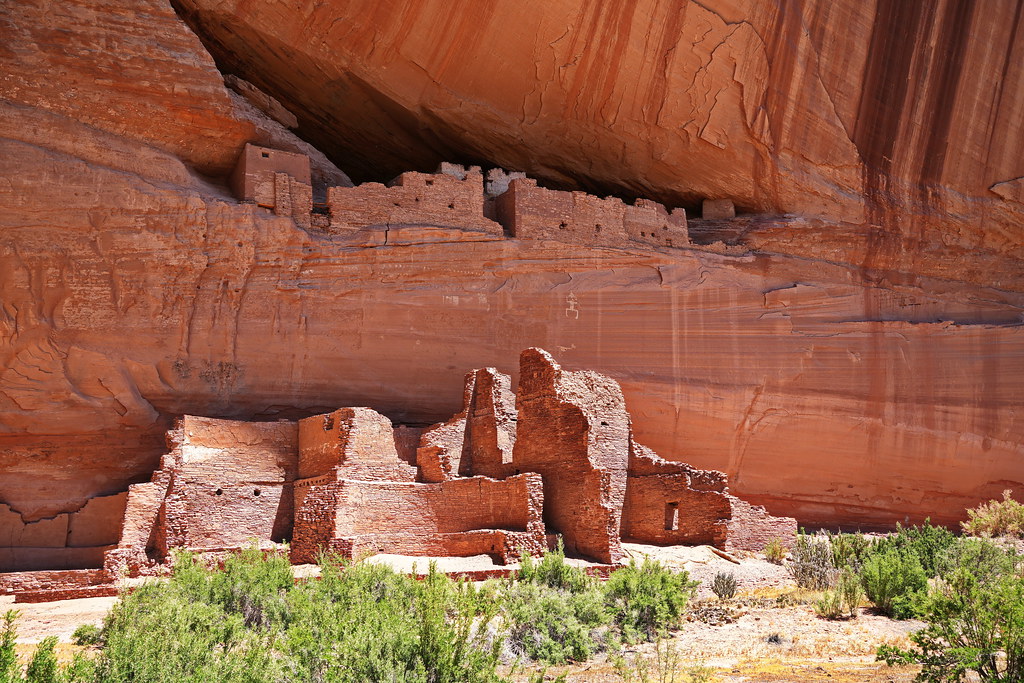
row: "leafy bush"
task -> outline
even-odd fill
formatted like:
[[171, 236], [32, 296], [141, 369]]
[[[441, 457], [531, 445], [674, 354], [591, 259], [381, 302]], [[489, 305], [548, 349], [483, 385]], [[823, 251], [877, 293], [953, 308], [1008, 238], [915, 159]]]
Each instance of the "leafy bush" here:
[[[917, 648], [906, 650], [890, 646], [881, 646], [877, 658], [891, 664], [919, 664], [923, 667], [917, 680], [933, 683], [950, 683], [963, 680], [967, 672], [974, 672], [983, 682], [1006, 683], [1024, 680], [1024, 578], [1017, 573], [1018, 558], [1008, 554], [1002, 560], [996, 559], [1001, 551], [993, 546], [982, 551], [976, 545], [967, 547], [944, 576], [937, 589], [923, 601], [921, 612], [927, 626], [909, 637]], [[980, 556], [987, 560], [981, 568], [975, 562]]]
[[650, 640], [679, 624], [687, 604], [700, 582], [690, 581], [686, 571], [676, 572], [647, 557], [639, 566], [633, 558], [629, 564], [613, 573], [605, 586], [605, 600], [615, 622], [628, 642], [632, 642], [640, 637]]
[[1012, 490], [1003, 490], [1003, 499], [989, 501], [980, 505], [976, 508], [967, 510], [968, 520], [962, 523], [962, 527], [967, 533], [978, 536], [1010, 536], [1024, 539], [1024, 505], [1011, 498]]
[[871, 545], [868, 555], [886, 554], [892, 551], [904, 551], [915, 556], [928, 577], [936, 577], [938, 570], [937, 564], [940, 557], [956, 544], [957, 537], [945, 527], [933, 526], [927, 518], [923, 525], [904, 528], [897, 523], [897, 531]]
[[840, 574], [835, 590], [827, 590], [820, 599], [815, 602], [814, 607], [819, 616], [829, 619], [838, 619], [843, 617], [852, 618], [856, 616], [856, 610], [863, 596], [863, 592], [858, 575], [847, 566]]
[[543, 585], [557, 589], [567, 590], [575, 593], [584, 592], [593, 586], [594, 580], [586, 574], [583, 569], [569, 565], [565, 560], [564, 549], [560, 541], [558, 548], [545, 554], [539, 563], [535, 563], [530, 555], [523, 553], [520, 559], [520, 568], [517, 574], [519, 581]]
[[774, 564], [782, 564], [787, 555], [787, 551], [781, 540], [778, 538], [773, 538], [765, 545], [764, 552], [767, 560]]
[[506, 617], [509, 628], [509, 641], [513, 649], [533, 659], [551, 664], [562, 664], [569, 661], [583, 661], [605, 648], [609, 641], [611, 618], [605, 606], [601, 591], [596, 588], [575, 593], [536, 583], [520, 582], [509, 585], [504, 596], [506, 603]]
[[712, 582], [712, 590], [719, 599], [730, 599], [736, 595], [737, 584], [734, 573], [729, 572], [717, 572]]
[[829, 588], [835, 583], [838, 573], [833, 563], [831, 547], [826, 539], [800, 533], [790, 555], [790, 561], [787, 567], [799, 587], [815, 590], [821, 590]]
[[76, 628], [72, 636], [72, 641], [79, 646], [97, 646], [102, 644], [102, 629], [92, 624], [83, 624]]
[[834, 566], [839, 569], [849, 567], [858, 572], [873, 546], [871, 539], [860, 533], [840, 533], [828, 535]]
[[27, 667], [25, 680], [29, 683], [62, 683], [62, 678], [55, 651], [58, 640], [56, 636], [50, 636], [43, 639], [37, 647]]
[[873, 554], [865, 560], [861, 573], [861, 579], [866, 595], [882, 613], [901, 619], [912, 617], [916, 610], [914, 602], [922, 597], [927, 587], [927, 578], [918, 557], [909, 550], [892, 549], [883, 553]]
[[15, 646], [17, 635], [15, 624], [20, 612], [14, 610], [9, 610], [3, 614], [2, 621], [3, 628], [0, 632], [0, 683], [8, 683], [8, 681], [21, 681]]

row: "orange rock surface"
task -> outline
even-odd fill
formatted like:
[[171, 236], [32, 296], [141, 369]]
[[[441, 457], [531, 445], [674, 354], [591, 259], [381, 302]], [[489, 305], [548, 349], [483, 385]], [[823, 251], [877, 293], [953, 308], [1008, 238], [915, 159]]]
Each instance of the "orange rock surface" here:
[[[542, 346], [568, 367], [592, 368], [620, 382], [637, 439], [667, 458], [727, 472], [734, 493], [807, 524], [891, 525], [898, 520], [956, 521], [964, 508], [1010, 487], [1024, 492], [1024, 267], [1024, 89], [1020, 3], [780, 2], [580, 4], [473, 3], [455, 12], [448, 3], [300, 3], [286, 12], [276, 3], [183, 2], [217, 60], [161, 0], [74, 0], [57, 4], [26, 0], [0, 9], [0, 502], [27, 523], [82, 509], [88, 500], [150, 479], [175, 415], [267, 420], [300, 418], [346, 405], [370, 406], [398, 423], [429, 425], [460, 409], [464, 368], [493, 366], [510, 375], [519, 349]], [[246, 141], [311, 156], [314, 188], [409, 170], [429, 170], [439, 158], [494, 162], [560, 184], [639, 195], [692, 208], [703, 198], [733, 198], [741, 214], [735, 221], [689, 221], [690, 247], [594, 246], [465, 232], [459, 223], [344, 234], [299, 227], [292, 218], [235, 201], [225, 182]], [[217, 65], [259, 87], [299, 119], [294, 134], [225, 87]], [[700, 245], [717, 238], [734, 247]]]

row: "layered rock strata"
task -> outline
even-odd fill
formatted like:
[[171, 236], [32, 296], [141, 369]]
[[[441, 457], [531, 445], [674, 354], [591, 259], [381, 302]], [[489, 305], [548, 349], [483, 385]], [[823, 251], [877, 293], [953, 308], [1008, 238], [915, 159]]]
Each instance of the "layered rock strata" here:
[[[688, 219], [689, 246], [525, 240], [466, 230], [458, 216], [428, 226], [332, 231], [289, 214], [236, 203], [225, 182], [246, 142], [310, 156], [313, 204], [326, 202], [325, 187], [346, 185], [336, 165], [225, 85], [213, 59], [165, 2], [77, 1], [60, 3], [18, 2], [0, 10], [0, 168], [0, 499], [24, 525], [75, 512], [92, 500], [149, 480], [166, 448], [163, 435], [181, 413], [247, 420], [298, 419], [346, 405], [366, 405], [418, 429], [460, 409], [461, 368], [491, 366], [515, 375], [508, 358], [526, 346], [544, 346], [560, 363], [594, 369], [617, 380], [636, 420], [636, 438], [670, 459], [682, 451], [694, 466], [726, 471], [733, 491], [807, 524], [889, 527], [897, 520], [956, 523], [966, 507], [1024, 485], [1024, 431], [1017, 410], [1022, 390], [1021, 148], [1018, 7], [951, 3], [739, 3], [710, 10], [695, 3], [630, 11], [623, 21], [609, 21], [604, 5], [575, 8], [587, 22], [565, 22], [565, 6], [551, 3], [525, 17], [512, 6], [465, 9], [497, 14], [502, 31], [479, 59], [432, 29], [430, 5], [394, 14], [320, 4], [300, 33], [276, 5], [250, 3], [243, 19], [229, 3], [195, 9], [207, 37], [222, 28], [219, 59], [298, 115], [300, 133], [316, 118], [346, 119], [332, 156], [347, 168], [378, 166], [380, 178], [449, 158], [485, 159], [553, 180], [698, 205], [700, 199], [733, 197], [741, 214], [732, 220]], [[536, 35], [536, 47], [564, 78], [537, 89], [532, 70], [512, 68], [497, 79], [472, 74], [495, 54], [505, 63]], [[309, 93], [341, 88], [365, 94], [306, 108], [303, 82], [337, 68], [347, 75]], [[438, 23], [437, 27], [484, 38], [492, 22]], [[771, 125], [748, 127], [734, 116], [740, 93], [734, 77], [744, 82], [742, 110]], [[304, 42], [327, 25], [352, 27], [353, 35]], [[744, 143], [751, 131], [772, 134], [764, 148]], [[539, 106], [521, 117], [523, 86]], [[665, 41], [646, 41], [648, 18]], [[519, 18], [542, 29], [509, 32]], [[401, 31], [367, 30], [402, 19]], [[366, 62], [337, 59], [362, 48]], [[509, 104], [491, 117], [488, 100]]]

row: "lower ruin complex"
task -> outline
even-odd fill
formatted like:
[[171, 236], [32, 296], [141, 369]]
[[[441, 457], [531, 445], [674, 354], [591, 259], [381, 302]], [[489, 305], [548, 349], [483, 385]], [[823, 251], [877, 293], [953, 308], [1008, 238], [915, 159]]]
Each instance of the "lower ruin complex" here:
[[[532, 347], [521, 354], [517, 393], [511, 393], [511, 378], [488, 367], [466, 375], [463, 409], [450, 420], [422, 431], [392, 424], [388, 418], [366, 407], [350, 407], [296, 421], [252, 422], [184, 416], [167, 435], [169, 449], [150, 481], [131, 486], [126, 494], [92, 500], [80, 512], [25, 526], [13, 513], [0, 517], [0, 528], [6, 536], [33, 534], [68, 555], [61, 568], [102, 566], [105, 571], [53, 571], [1, 575], [0, 588], [30, 598], [55, 594], [59, 597], [101, 594], [113, 577], [157, 571], [176, 548], [216, 554], [249, 546], [288, 542], [293, 563], [313, 563], [324, 550], [352, 559], [378, 553], [429, 556], [488, 556], [505, 566], [525, 552], [536, 556], [560, 540], [569, 553], [608, 565], [624, 559], [620, 539], [663, 545], [708, 544], [724, 549], [758, 551], [773, 537], [788, 543], [796, 531], [795, 519], [774, 516], [729, 494], [725, 475], [666, 460], [634, 440], [622, 393], [616, 381], [592, 371], [565, 371], [547, 352]], [[115, 506], [122, 521], [119, 531], [88, 521], [95, 508]], [[41, 569], [26, 559], [20, 564], [5, 560], [6, 569]]]

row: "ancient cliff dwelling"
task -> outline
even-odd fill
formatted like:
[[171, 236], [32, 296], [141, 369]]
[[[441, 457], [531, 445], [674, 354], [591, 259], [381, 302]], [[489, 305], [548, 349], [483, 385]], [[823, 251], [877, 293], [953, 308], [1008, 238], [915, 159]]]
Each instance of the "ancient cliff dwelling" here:
[[924, 520], [955, 527], [968, 508], [1009, 489], [1024, 496], [1024, 35], [1020, 2], [812, 1], [576, 3], [393, 3], [365, 0], [280, 3], [233, 0], [16, 0], [0, 9], [0, 590], [41, 597], [100, 594], [121, 574], [157, 573], [176, 547], [209, 553], [286, 542], [294, 563], [312, 562], [324, 549], [346, 555], [489, 556], [498, 567], [562, 541], [568, 553], [608, 566], [622, 560], [622, 541], [756, 551], [800, 526], [880, 530]]

